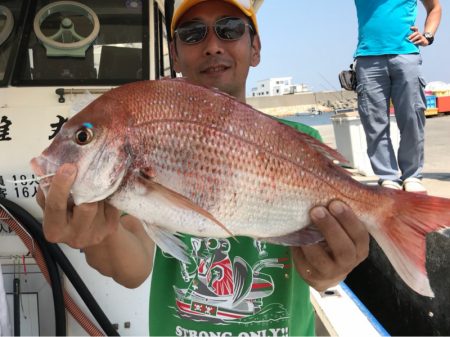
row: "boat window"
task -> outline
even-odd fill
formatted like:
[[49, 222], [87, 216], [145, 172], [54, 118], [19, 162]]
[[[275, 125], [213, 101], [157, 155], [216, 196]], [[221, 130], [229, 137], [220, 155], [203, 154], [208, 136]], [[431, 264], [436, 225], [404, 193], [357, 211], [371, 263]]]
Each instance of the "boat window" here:
[[165, 19], [156, 1], [154, 4], [154, 11], [155, 33], [156, 37], [154, 42], [155, 50], [155, 69], [156, 79], [163, 77], [171, 76], [171, 68], [170, 57], [169, 53], [167, 31], [165, 25]]
[[17, 50], [18, 42], [19, 28], [21, 24], [20, 18], [22, 18], [24, 9], [23, 1], [9, 0], [9, 1], [0, 1], [0, 86], [7, 86], [10, 75], [15, 54]]
[[41, 1], [32, 2], [26, 22], [24, 37], [21, 43], [12, 82], [13, 85], [115, 85], [149, 78], [148, 35], [148, 1], [137, 0], [117, 1], [94, 0], [74, 1]]

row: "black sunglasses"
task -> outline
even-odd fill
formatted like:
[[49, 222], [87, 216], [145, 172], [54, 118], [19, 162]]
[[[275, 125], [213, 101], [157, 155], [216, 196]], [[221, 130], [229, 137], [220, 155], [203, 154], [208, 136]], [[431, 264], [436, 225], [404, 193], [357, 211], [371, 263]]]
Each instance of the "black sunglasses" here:
[[[244, 35], [246, 26], [247, 26], [252, 30], [251, 25], [245, 22], [242, 18], [234, 17], [226, 17], [220, 19], [212, 26], [218, 38], [227, 41], [234, 41], [239, 39]], [[180, 24], [177, 29], [173, 32], [178, 35], [179, 39], [184, 43], [189, 44], [195, 44], [204, 40], [207, 35], [209, 27], [203, 22], [198, 20], [192, 20]]]

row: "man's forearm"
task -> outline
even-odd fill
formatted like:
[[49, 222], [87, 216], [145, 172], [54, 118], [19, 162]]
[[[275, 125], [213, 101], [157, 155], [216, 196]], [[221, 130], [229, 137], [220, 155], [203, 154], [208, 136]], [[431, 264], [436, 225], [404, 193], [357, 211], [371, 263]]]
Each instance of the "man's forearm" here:
[[433, 36], [436, 32], [441, 21], [442, 9], [439, 3], [439, 2], [432, 0], [428, 1], [424, 1], [424, 5], [427, 11], [427, 15], [424, 27], [424, 32], [429, 32], [433, 34]]
[[115, 281], [124, 286], [130, 288], [134, 288], [142, 284], [151, 272], [155, 245], [148, 236], [139, 220], [130, 216], [121, 217], [121, 223], [116, 231], [99, 244], [85, 249], [86, 259], [89, 265], [96, 269], [103, 275], [112, 277]]

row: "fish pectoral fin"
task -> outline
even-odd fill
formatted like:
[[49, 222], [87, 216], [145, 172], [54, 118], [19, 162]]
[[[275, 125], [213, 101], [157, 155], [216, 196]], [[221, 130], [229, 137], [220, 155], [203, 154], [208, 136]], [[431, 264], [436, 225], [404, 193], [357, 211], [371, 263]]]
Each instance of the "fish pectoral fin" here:
[[146, 180], [150, 180], [154, 178], [156, 176], [156, 172], [155, 171], [152, 167], [147, 167], [145, 168], [141, 168], [139, 171], [140, 177]]
[[175, 258], [182, 262], [189, 264], [190, 259], [187, 253], [187, 247], [185, 243], [181, 240], [173, 233], [166, 230], [158, 226], [150, 224], [144, 221], [143, 221], [147, 233], [155, 243], [159, 246], [162, 251], [171, 255]]
[[324, 240], [324, 237], [315, 225], [312, 224], [299, 230], [288, 234], [283, 236], [266, 238], [260, 238], [259, 240], [275, 244], [283, 245], [288, 246], [301, 246], [314, 244]]
[[188, 209], [193, 211], [199, 214], [215, 223], [225, 231], [229, 236], [234, 237], [237, 242], [235, 235], [223, 224], [219, 221], [209, 212], [193, 202], [193, 201], [177, 192], [166, 187], [152, 180], [142, 171], [140, 171], [139, 180], [152, 192], [158, 193], [161, 196], [167, 200], [173, 205], [183, 209]]

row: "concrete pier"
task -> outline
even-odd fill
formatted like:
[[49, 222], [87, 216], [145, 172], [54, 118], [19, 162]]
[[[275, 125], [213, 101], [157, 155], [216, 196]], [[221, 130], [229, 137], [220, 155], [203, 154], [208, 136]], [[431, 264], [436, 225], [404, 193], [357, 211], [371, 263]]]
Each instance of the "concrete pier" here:
[[[450, 198], [450, 115], [443, 115], [430, 118], [427, 118], [425, 130], [425, 156], [424, 177], [423, 182], [427, 189], [429, 194], [432, 195]], [[332, 125], [314, 126], [320, 132], [325, 143], [332, 148], [336, 148], [336, 141]], [[369, 183], [376, 183], [378, 179], [376, 176], [364, 176], [360, 175], [355, 172], [355, 179]]]

